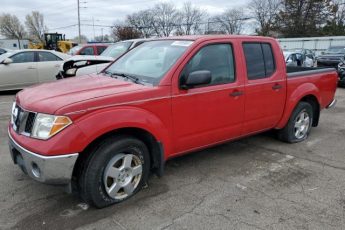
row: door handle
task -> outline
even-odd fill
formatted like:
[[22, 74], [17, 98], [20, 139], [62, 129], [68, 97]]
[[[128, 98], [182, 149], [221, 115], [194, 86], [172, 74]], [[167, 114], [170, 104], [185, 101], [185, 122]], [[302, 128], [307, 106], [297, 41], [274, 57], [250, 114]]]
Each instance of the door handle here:
[[282, 88], [283, 86], [279, 84], [276, 84], [272, 86], [273, 91], [274, 90], [278, 90]]
[[235, 90], [231, 93], [230, 92], [230, 96], [235, 97], [242, 96], [244, 94], [243, 91]]
[[37, 69], [34, 67], [30, 66], [26, 69]]

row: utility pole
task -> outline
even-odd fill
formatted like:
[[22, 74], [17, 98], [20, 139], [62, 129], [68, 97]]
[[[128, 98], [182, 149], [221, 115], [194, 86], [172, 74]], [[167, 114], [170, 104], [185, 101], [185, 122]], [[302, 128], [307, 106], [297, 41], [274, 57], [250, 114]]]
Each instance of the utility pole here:
[[103, 28], [101, 28], [101, 37], [103, 43]]
[[80, 44], [81, 42], [81, 35], [80, 20], [80, 0], [77, 0], [78, 15], [78, 40]]
[[94, 17], [92, 17], [93, 25], [93, 35], [95, 41], [95, 26]]

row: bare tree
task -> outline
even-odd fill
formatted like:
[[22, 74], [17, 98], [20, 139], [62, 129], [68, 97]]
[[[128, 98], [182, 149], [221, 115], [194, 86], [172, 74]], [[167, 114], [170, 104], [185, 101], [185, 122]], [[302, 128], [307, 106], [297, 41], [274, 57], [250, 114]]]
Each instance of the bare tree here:
[[115, 25], [112, 30], [112, 35], [115, 41], [120, 41], [124, 40], [140, 38], [141, 36], [141, 32], [137, 30], [133, 27], [124, 25]]
[[215, 20], [219, 23], [220, 29], [225, 31], [228, 34], [240, 34], [242, 31], [244, 23], [244, 14], [242, 10], [234, 9], [228, 9], [222, 14], [218, 16], [216, 16], [214, 20]]
[[192, 34], [199, 34], [200, 32], [200, 24], [205, 17], [206, 16], [206, 12], [195, 6], [193, 6], [191, 2], [185, 2], [183, 7], [179, 14], [179, 24], [178, 28], [179, 34], [191, 35]]
[[44, 23], [44, 15], [37, 11], [32, 11], [32, 12], [33, 13], [26, 15], [26, 19], [25, 24], [27, 28], [29, 35], [29, 36], [34, 42], [38, 42], [45, 43], [44, 34], [45, 33], [49, 30], [48, 29]]
[[273, 28], [275, 24], [276, 17], [279, 12], [279, 8], [281, 5], [281, 0], [251, 0], [251, 1], [248, 5], [248, 6], [252, 13], [252, 15], [256, 20], [259, 24], [260, 28], [257, 30], [258, 34], [265, 36], [269, 35]]
[[154, 15], [153, 20], [154, 18], [152, 26], [157, 36], [169, 36], [175, 28], [178, 21], [178, 13], [173, 4], [165, 2], [161, 2], [161, 3], [156, 4], [152, 10], [152, 11]]
[[2, 14], [0, 17], [0, 34], [10, 39], [16, 39], [18, 40], [19, 48], [21, 48], [20, 40], [23, 39], [26, 34], [24, 27], [20, 22], [18, 18], [14, 15], [8, 14]]
[[143, 10], [132, 14], [127, 16], [126, 23], [135, 28], [139, 31], [140, 31], [143, 36], [143, 37], [148, 38], [152, 36], [155, 32], [153, 25], [154, 21], [154, 15], [151, 9], [146, 9], [148, 10]]

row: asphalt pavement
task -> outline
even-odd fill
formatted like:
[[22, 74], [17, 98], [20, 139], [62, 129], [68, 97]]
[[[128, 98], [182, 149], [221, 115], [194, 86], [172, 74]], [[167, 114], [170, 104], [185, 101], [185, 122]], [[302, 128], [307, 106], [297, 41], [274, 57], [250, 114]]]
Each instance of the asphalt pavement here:
[[338, 88], [337, 97], [338, 102], [335, 108], [322, 111], [319, 127], [313, 129], [307, 141], [296, 144], [283, 143], [274, 138], [274, 132], [268, 132], [194, 153], [168, 161], [166, 165], [165, 174], [161, 179], [151, 175], [148, 187], [129, 200], [104, 209], [96, 209], [83, 203], [75, 196], [68, 194], [60, 187], [41, 184], [32, 180], [22, 173], [19, 168], [12, 163], [8, 148], [7, 129], [10, 109], [14, 98], [14, 92], [1, 93], [0, 98], [0, 229], [24, 229], [28, 230], [45, 229], [98, 229], [226, 229], [345, 229], [345, 88]]

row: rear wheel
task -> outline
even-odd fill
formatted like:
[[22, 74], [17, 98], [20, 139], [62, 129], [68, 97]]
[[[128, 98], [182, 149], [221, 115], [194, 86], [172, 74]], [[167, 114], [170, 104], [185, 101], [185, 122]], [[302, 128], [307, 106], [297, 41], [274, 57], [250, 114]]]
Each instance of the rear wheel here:
[[307, 138], [310, 132], [312, 126], [313, 118], [313, 109], [311, 105], [309, 103], [305, 102], [299, 102], [295, 109], [294, 110], [288, 122], [285, 127], [278, 132], [278, 136], [280, 140], [291, 143], [301, 142]]
[[148, 177], [150, 166], [149, 152], [145, 144], [141, 141], [135, 138], [128, 136], [120, 136], [122, 137], [110, 138], [106, 140], [97, 148], [91, 153], [90, 158], [86, 163], [80, 179], [80, 193], [82, 198], [88, 203], [100, 208], [128, 199], [141, 189], [146, 182]]

